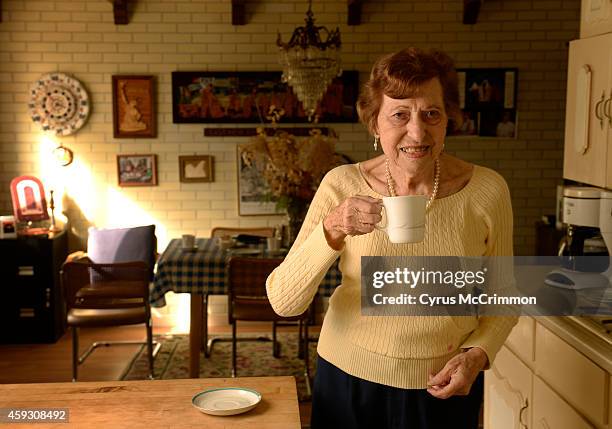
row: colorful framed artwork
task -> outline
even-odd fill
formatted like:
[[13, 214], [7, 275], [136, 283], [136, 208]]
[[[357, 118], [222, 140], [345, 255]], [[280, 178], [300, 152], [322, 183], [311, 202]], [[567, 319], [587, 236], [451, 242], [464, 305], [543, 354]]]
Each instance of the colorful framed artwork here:
[[449, 135], [469, 135], [490, 137], [511, 138], [517, 138], [517, 126], [518, 114], [516, 105], [518, 81], [518, 68], [483, 68], [465, 69], [457, 68], [459, 88], [460, 103], [463, 119], [462, 124], [454, 130], [449, 129]]
[[205, 182], [214, 182], [214, 171], [213, 167], [214, 159], [211, 155], [194, 155], [192, 156], [179, 156], [179, 170], [180, 182], [186, 183]]
[[240, 145], [237, 147], [238, 197], [238, 213], [240, 216], [259, 215], [274, 215], [285, 214], [286, 211], [277, 209], [277, 200], [271, 194], [271, 189], [269, 184], [264, 175], [265, 163], [260, 164], [257, 159], [250, 160], [246, 151], [245, 152]]
[[149, 138], [156, 137], [156, 119], [154, 97], [154, 76], [112, 75], [113, 126], [114, 138]]
[[[304, 111], [301, 104], [289, 86], [281, 81], [281, 72], [172, 72], [173, 123], [260, 123], [271, 122], [267, 116], [271, 105], [283, 109], [284, 113], [280, 119], [279, 123], [293, 123], [308, 122], [308, 116]], [[317, 112], [320, 123], [341, 122], [357, 122], [356, 104], [358, 93], [358, 73], [354, 71], [344, 71], [341, 77], [334, 79], [320, 103]]]
[[118, 183], [119, 186], [153, 186], [157, 185], [157, 156], [153, 154], [135, 154], [123, 155], [117, 155]]

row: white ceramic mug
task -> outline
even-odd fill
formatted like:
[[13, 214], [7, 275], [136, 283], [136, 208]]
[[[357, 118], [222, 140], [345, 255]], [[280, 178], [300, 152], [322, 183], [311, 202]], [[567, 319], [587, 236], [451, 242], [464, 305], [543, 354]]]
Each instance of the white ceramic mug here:
[[270, 251], [276, 251], [280, 250], [281, 239], [274, 237], [268, 237], [267, 240], [267, 249]]
[[185, 249], [193, 249], [195, 246], [195, 236], [191, 234], [183, 234], [182, 237], [182, 247]]
[[423, 241], [425, 233], [425, 216], [427, 201], [427, 197], [422, 195], [411, 195], [407, 196], [383, 197], [383, 206], [385, 211], [387, 222], [387, 226], [380, 226], [376, 225], [376, 228], [386, 232], [389, 238], [392, 243], [415, 243]]

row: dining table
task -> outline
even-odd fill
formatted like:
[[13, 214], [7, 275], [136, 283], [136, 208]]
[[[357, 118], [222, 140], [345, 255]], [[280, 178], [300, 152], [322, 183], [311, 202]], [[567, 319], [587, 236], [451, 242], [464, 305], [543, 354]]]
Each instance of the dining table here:
[[[210, 238], [197, 238], [193, 248], [184, 248], [181, 239], [172, 239], [158, 260], [152, 288], [150, 292], [150, 302], [153, 307], [160, 307], [165, 305], [164, 295], [168, 292], [190, 293], [189, 367], [190, 377], [196, 378], [199, 376], [200, 354], [202, 348], [207, 356], [213, 341], [208, 340], [208, 324], [207, 319], [208, 295], [228, 294], [227, 273], [227, 263], [232, 256], [275, 257], [282, 257], [283, 251], [268, 252], [264, 246], [247, 246], [224, 248], [220, 246], [218, 240]], [[317, 295], [321, 297], [331, 296], [336, 286], [340, 284], [341, 275], [337, 260], [328, 271], [321, 282]]]
[[[295, 378], [286, 376], [278, 377], [212, 378], [159, 380], [10, 384], [0, 384], [0, 427], [22, 428], [31, 425], [37, 428], [77, 427], [82, 428], [188, 428], [199, 427], [211, 429], [249, 428], [268, 429], [300, 429], [299, 409]], [[227, 416], [216, 416], [203, 413], [192, 405], [192, 397], [208, 389], [239, 388], [254, 390], [261, 394], [261, 400], [254, 408], [242, 414]]]

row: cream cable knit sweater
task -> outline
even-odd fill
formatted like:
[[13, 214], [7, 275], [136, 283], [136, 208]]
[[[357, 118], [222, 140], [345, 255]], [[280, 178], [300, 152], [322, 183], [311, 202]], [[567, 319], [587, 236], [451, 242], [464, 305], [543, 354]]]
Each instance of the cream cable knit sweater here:
[[368, 195], [377, 198], [384, 197], [371, 189], [362, 176], [358, 164], [338, 167], [327, 174], [315, 195], [298, 237], [284, 261], [267, 279], [267, 294], [277, 314], [288, 316], [301, 314], [310, 304], [323, 277], [336, 258], [340, 257], [341, 283], [332, 294], [322, 328], [317, 349], [320, 356], [347, 373], [366, 380], [400, 388], [426, 388], [428, 374], [438, 372], [450, 358], [465, 348], [477, 346], [484, 349], [491, 363], [516, 321], [514, 317], [435, 317], [361, 316], [360, 256], [511, 256], [513, 251], [512, 237], [513, 221], [509, 192], [503, 177], [486, 167], [475, 166], [472, 178], [464, 188], [455, 194], [435, 200], [427, 214], [425, 241], [414, 244], [391, 244], [384, 232], [377, 230], [365, 235], [346, 237], [344, 249], [337, 251], [328, 246], [321, 223], [326, 215], [349, 196]]

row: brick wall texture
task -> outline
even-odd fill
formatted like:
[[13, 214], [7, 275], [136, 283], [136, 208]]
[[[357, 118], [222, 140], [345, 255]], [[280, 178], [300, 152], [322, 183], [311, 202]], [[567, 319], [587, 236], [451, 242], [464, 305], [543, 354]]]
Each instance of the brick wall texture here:
[[[296, 25], [302, 25], [307, 4], [306, 0], [251, 0], [246, 2], [246, 26], [231, 26], [231, 1], [195, 0], [138, 0], [131, 3], [129, 25], [114, 25], [111, 1], [81, 0], [62, 1], [3, 0], [0, 28], [0, 214], [12, 213], [8, 182], [19, 174], [34, 174], [42, 179], [47, 189], [55, 189], [60, 207], [70, 217], [73, 248], [84, 240], [87, 225], [156, 222], [161, 249], [169, 239], [186, 232], [204, 236], [216, 225], [273, 226], [283, 222], [283, 217], [237, 216], [236, 144], [247, 141], [245, 137], [203, 137], [203, 124], [172, 124], [171, 72], [179, 70], [242, 71], [280, 70], [275, 43], [278, 30], [287, 39]], [[462, 25], [462, 0], [363, 1], [362, 25], [348, 27], [346, 0], [315, 0], [312, 7], [318, 25], [341, 28], [343, 69], [359, 71], [362, 82], [377, 56], [410, 46], [435, 47], [447, 51], [456, 61], [457, 67], [518, 67], [518, 139], [470, 138], [449, 138], [445, 148], [465, 160], [497, 169], [507, 180], [511, 190], [515, 221], [515, 253], [533, 254], [534, 224], [543, 214], [554, 213], [555, 186], [561, 182], [568, 42], [578, 37], [580, 0], [488, 0], [483, 3], [477, 25]], [[59, 139], [42, 135], [30, 119], [27, 106], [30, 85], [45, 72], [65, 72], [79, 79], [89, 92], [93, 105], [89, 121], [77, 134]], [[158, 136], [153, 139], [113, 139], [111, 80], [112, 74], [148, 74], [156, 76]], [[159, 186], [153, 187], [123, 188], [117, 187], [116, 155], [120, 153], [155, 153], [158, 157]], [[358, 161], [373, 156], [371, 139], [360, 124], [332, 124], [339, 137], [338, 150]], [[178, 155], [207, 154], [215, 156], [215, 183], [183, 183], [179, 182]], [[50, 150], [60, 142], [75, 151], [75, 163], [62, 169], [50, 161]]]

